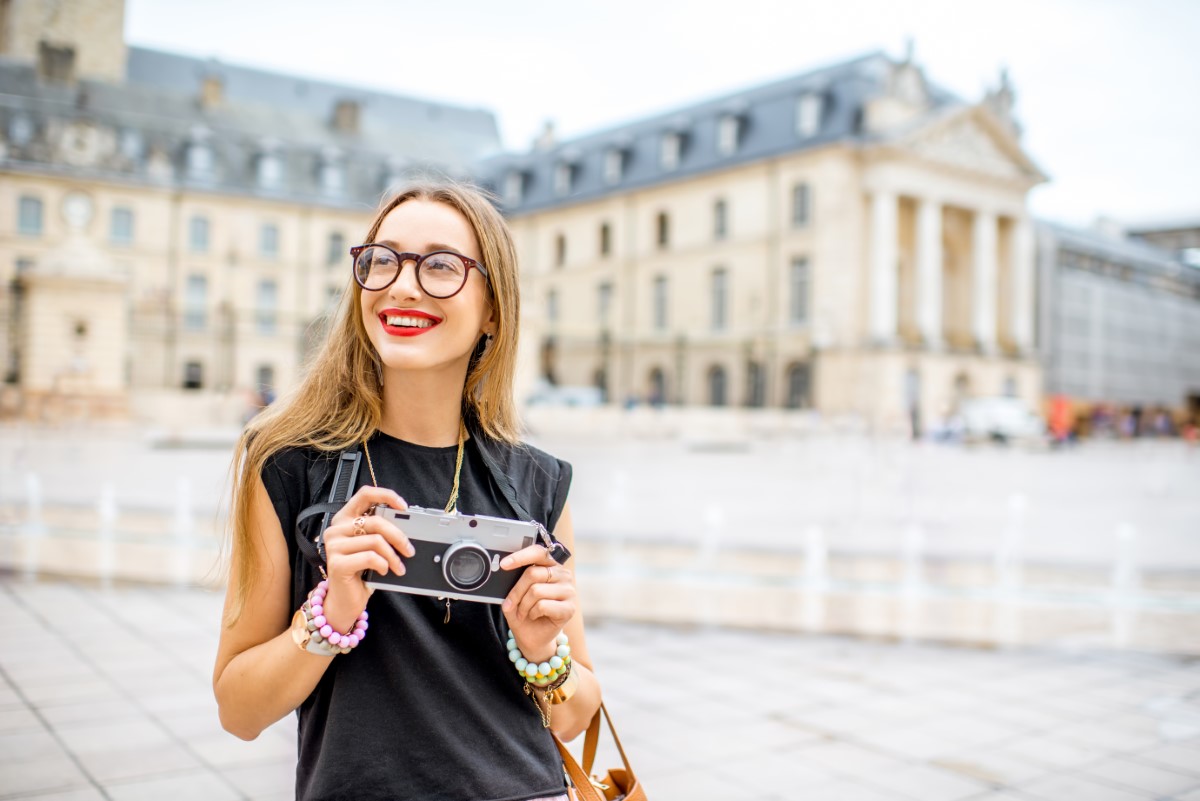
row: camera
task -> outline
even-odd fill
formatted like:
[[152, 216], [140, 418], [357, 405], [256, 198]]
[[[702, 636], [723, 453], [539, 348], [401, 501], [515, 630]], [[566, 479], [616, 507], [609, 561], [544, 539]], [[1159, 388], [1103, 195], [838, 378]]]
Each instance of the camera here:
[[539, 541], [540, 528], [536, 523], [479, 515], [465, 515], [415, 507], [399, 510], [380, 504], [372, 513], [392, 522], [405, 534], [415, 551], [413, 556], [403, 558], [406, 571], [403, 576], [389, 572], [384, 576], [369, 570], [365, 576], [367, 586], [378, 589], [498, 604], [502, 602], [519, 579], [524, 569], [505, 571], [498, 565], [505, 556]]

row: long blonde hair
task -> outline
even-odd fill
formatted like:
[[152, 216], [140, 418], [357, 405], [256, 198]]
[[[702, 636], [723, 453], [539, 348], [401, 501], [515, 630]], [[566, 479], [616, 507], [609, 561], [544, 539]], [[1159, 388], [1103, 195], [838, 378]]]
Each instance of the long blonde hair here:
[[[306, 368], [302, 380], [292, 391], [252, 419], [239, 438], [232, 467], [233, 505], [229, 521], [236, 580], [226, 624], [236, 622], [255, 583], [259, 569], [251, 539], [251, 501], [255, 485], [268, 458], [283, 448], [300, 445], [336, 453], [371, 436], [380, 425], [383, 407], [377, 356], [363, 323], [360, 302], [362, 290], [347, 272], [348, 285], [324, 342]], [[518, 441], [518, 421], [512, 394], [517, 348], [519, 309], [519, 284], [516, 255], [509, 227], [482, 190], [466, 184], [450, 182], [424, 182], [410, 186], [382, 204], [363, 242], [373, 242], [387, 213], [408, 200], [440, 202], [462, 213], [474, 230], [488, 274], [495, 324], [494, 338], [480, 359], [472, 358], [463, 389], [463, 411], [477, 422], [484, 435], [507, 442]]]

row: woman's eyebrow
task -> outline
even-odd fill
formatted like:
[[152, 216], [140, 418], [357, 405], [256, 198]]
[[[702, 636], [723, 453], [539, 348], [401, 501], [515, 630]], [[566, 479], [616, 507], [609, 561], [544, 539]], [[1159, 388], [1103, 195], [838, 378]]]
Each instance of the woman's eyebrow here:
[[[454, 246], [442, 243], [427, 243], [425, 247], [421, 252], [424, 253], [429, 253], [437, 251], [446, 250], [452, 251], [456, 253], [462, 253], [462, 250]], [[398, 251], [404, 252], [404, 250], [397, 241], [384, 239], [377, 242], [386, 245]]]

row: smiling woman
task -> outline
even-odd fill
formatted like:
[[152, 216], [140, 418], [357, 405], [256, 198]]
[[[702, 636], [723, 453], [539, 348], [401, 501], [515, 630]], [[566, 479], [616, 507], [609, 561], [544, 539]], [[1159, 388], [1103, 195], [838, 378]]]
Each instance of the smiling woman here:
[[[592, 672], [569, 555], [574, 540], [566, 499], [571, 477], [570, 465], [517, 441], [512, 389], [519, 309], [517, 267], [511, 236], [501, 216], [481, 192], [455, 183], [412, 187], [382, 206], [361, 245], [350, 249], [349, 291], [328, 337], [297, 390], [255, 418], [239, 442], [232, 523], [232, 571], [213, 682], [224, 727], [247, 740], [294, 709], [300, 718], [296, 795], [302, 799], [444, 799], [448, 801], [566, 799], [562, 762], [550, 731], [567, 740], [582, 732], [600, 705], [600, 688]], [[370, 573], [403, 575], [420, 562], [417, 546], [393, 520], [370, 513], [380, 503], [404, 513], [408, 506], [535, 522], [553, 534], [496, 562], [497, 570], [522, 571], [501, 605], [422, 594], [417, 590], [373, 593], [364, 580]], [[334, 464], [357, 458], [360, 447], [368, 469], [351, 474], [345, 505], [322, 508], [340, 489]], [[313, 510], [327, 511], [328, 525], [309, 529]]]

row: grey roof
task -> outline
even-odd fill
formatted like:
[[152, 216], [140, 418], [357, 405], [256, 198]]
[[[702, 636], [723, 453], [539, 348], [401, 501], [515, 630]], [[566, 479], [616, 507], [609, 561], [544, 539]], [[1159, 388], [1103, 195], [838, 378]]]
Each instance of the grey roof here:
[[1049, 221], [1039, 220], [1037, 225], [1052, 236], [1058, 248], [1084, 254], [1131, 267], [1148, 276], [1159, 275], [1182, 279], [1192, 286], [1200, 289], [1200, 271], [1182, 262], [1171, 252], [1132, 238], [1118, 238], [1093, 230], [1076, 228]]
[[[525, 175], [521, 201], [507, 206], [508, 213], [520, 214], [689, 177], [844, 140], [865, 140], [873, 138], [862, 130], [864, 102], [882, 91], [896, 62], [880, 52], [873, 52], [844, 62], [677, 109], [561, 143], [545, 151], [499, 154], [480, 165], [482, 182], [502, 196], [507, 175], [515, 170]], [[822, 98], [821, 124], [814, 135], [801, 139], [796, 130], [796, 103], [808, 93]], [[665, 170], [658, 157], [663, 134], [674, 131], [684, 135], [684, 147], [677, 169]], [[717, 144], [720, 119], [731, 114], [740, 120], [740, 135], [735, 153], [720, 155]], [[615, 147], [626, 153], [622, 179], [614, 185], [604, 183], [604, 153]], [[964, 103], [946, 90], [926, 82], [932, 113]], [[574, 171], [571, 190], [566, 196], [555, 193], [554, 173], [558, 163], [572, 162]]]
[[[32, 66], [8, 60], [0, 61], [0, 138], [7, 167], [81, 171], [130, 180], [177, 184], [338, 205], [369, 203], [373, 206], [390, 181], [432, 169], [465, 176], [474, 162], [500, 149], [496, 117], [490, 112], [360, 89], [145, 49], [130, 47], [127, 82], [120, 84], [84, 80], [73, 86], [40, 82]], [[87, 164], [64, 165], [60, 141], [64, 127], [80, 120], [101, 131], [99, 152]], [[337, 131], [332, 123], [336, 104], [347, 99], [359, 105], [358, 131]], [[212, 171], [199, 179], [187, 169], [189, 147], [199, 142], [211, 151]], [[260, 184], [255, 175], [260, 157], [273, 152], [279, 160], [281, 180], [271, 189]], [[222, 81], [222, 102], [204, 109], [199, 101], [203, 79], [212, 75]], [[333, 192], [321, 179], [322, 164], [338, 164], [343, 189]], [[13, 141], [14, 122], [36, 132], [29, 142]], [[159, 170], [152, 164], [157, 153]]]

